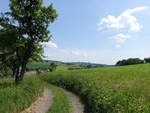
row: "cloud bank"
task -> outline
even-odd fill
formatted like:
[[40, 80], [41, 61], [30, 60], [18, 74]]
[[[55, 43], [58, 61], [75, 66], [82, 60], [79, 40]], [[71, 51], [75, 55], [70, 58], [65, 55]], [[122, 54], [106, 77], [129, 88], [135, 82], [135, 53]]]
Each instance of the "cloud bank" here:
[[126, 30], [127, 29], [133, 32], [137, 32], [141, 30], [143, 26], [138, 22], [138, 20], [133, 14], [143, 11], [149, 8], [147, 6], [143, 6], [141, 7], [134, 8], [132, 9], [128, 9], [124, 11], [118, 16], [109, 15], [106, 17], [102, 18], [99, 24], [99, 28], [100, 30], [107, 29], [125, 30], [124, 29]]

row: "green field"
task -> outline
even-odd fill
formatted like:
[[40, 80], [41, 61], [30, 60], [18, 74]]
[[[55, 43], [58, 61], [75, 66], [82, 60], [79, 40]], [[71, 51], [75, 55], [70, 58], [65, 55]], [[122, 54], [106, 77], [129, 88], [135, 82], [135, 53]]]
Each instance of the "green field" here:
[[40, 78], [52, 84], [63, 87], [75, 93], [81, 97], [83, 101], [86, 105], [86, 111], [89, 113], [150, 113], [150, 64], [146, 64], [142, 65], [135, 65], [131, 66], [115, 67], [105, 68], [87, 69], [83, 70], [67, 71], [61, 71], [50, 73], [43, 74]]
[[27, 79], [26, 77], [22, 84], [16, 86], [13, 79], [9, 78], [0, 79], [0, 113], [19, 113], [29, 106], [42, 94], [43, 90], [42, 82], [35, 77], [28, 77]]
[[23, 83], [17, 86], [14, 84], [14, 80], [10, 78], [6, 78], [0, 79], [0, 113], [18, 113], [20, 112], [29, 106], [40, 96], [42, 92], [44, 87], [47, 87], [53, 92], [54, 96], [53, 101], [55, 101], [47, 113], [70, 113], [70, 111], [68, 99], [64, 93], [61, 89], [50, 85], [51, 84], [67, 89], [73, 92], [79, 96], [85, 105], [86, 113], [150, 113], [150, 64], [144, 64], [142, 65], [137, 65], [117, 67], [99, 68], [91, 69], [87, 69], [67, 71], [58, 71], [47, 73], [43, 73], [37, 77], [33, 76], [29, 76], [24, 79]]

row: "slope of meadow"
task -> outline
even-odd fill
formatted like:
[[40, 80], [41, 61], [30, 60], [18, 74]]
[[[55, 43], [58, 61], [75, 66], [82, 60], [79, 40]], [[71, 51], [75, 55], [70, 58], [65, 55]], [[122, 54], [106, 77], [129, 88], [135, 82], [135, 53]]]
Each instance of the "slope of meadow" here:
[[146, 64], [142, 65], [138, 65], [119, 67], [102, 68], [92, 69], [86, 69], [71, 71], [61, 71], [50, 73], [42, 74], [44, 75], [40, 78], [44, 80], [55, 85], [63, 87], [75, 93], [80, 96], [83, 101], [86, 105], [86, 111], [89, 113], [150, 113], [150, 64]]
[[40, 80], [38, 80], [34, 77], [27, 77], [29, 78], [25, 78], [25, 79], [22, 84], [21, 84], [17, 86], [14, 84], [14, 80], [10, 78], [8, 78], [0, 79], [0, 113], [19, 113], [25, 109], [25, 108], [29, 107], [32, 103], [33, 102], [41, 95], [43, 91], [43, 87]]
[[[27, 76], [21, 84], [17, 85], [15, 85], [14, 80], [11, 78], [6, 78], [0, 79], [0, 113], [20, 113], [30, 106], [41, 96], [42, 96], [44, 87], [49, 89], [52, 93], [53, 97], [52, 104], [47, 112], [48, 113], [70, 113], [70, 110], [69, 101], [67, 97], [62, 89], [46, 83], [40, 80], [35, 76]], [[34, 105], [38, 105], [38, 102], [37, 104]], [[37, 107], [35, 106], [34, 106], [35, 108]]]

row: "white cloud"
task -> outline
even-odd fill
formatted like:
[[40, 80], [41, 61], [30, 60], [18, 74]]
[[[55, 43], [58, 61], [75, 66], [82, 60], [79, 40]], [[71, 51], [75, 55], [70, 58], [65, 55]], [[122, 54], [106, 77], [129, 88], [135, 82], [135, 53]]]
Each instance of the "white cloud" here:
[[131, 38], [131, 36], [129, 35], [122, 34], [118, 34], [116, 35], [111, 37], [113, 40], [114, 38], [116, 42], [119, 43], [124, 43], [126, 40]]
[[47, 42], [43, 42], [42, 45], [53, 48], [58, 48], [57, 44], [51, 41]]
[[114, 46], [117, 48], [122, 48], [122, 46], [118, 44]]
[[143, 26], [139, 23], [138, 22], [137, 18], [134, 16], [132, 15], [134, 14], [141, 11], [145, 10], [149, 7], [145, 6], [141, 6], [143, 7], [139, 7], [132, 9], [128, 9], [123, 12], [118, 16], [117, 17], [115, 16], [109, 15], [106, 17], [105, 17], [102, 19], [101, 20], [99, 24], [99, 28], [100, 30], [105, 29], [115, 29], [119, 30], [121, 29], [125, 29], [129, 30], [128, 29], [133, 32], [137, 32], [141, 30]]

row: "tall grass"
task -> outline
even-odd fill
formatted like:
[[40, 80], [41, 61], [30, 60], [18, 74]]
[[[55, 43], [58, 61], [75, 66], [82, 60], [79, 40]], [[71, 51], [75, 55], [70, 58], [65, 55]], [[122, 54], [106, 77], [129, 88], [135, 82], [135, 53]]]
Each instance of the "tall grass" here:
[[14, 80], [13, 80], [9, 78], [4, 79], [0, 79], [0, 113], [19, 113], [27, 107], [29, 107], [32, 103], [34, 101], [40, 96], [43, 90], [43, 86], [41, 85], [41, 81], [37, 79], [34, 77], [27, 77], [29, 78], [25, 78], [25, 79], [22, 84], [21, 84], [17, 86], [14, 84]]
[[44, 74], [41, 78], [42, 79], [48, 82], [65, 88], [79, 95], [82, 99], [86, 105], [86, 112], [91, 113], [150, 113], [150, 64], [146, 64], [144, 65], [127, 66], [123, 67], [104, 68], [96, 69], [81, 70], [71, 71], [64, 71], [49, 73]]

